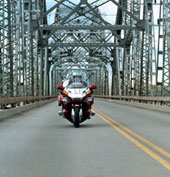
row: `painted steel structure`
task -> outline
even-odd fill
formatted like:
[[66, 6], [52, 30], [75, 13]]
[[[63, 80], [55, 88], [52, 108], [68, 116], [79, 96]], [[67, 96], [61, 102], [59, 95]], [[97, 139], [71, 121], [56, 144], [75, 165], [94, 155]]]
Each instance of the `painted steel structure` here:
[[[52, 95], [56, 95], [56, 85], [62, 81], [68, 70], [80, 69], [85, 71], [89, 77], [90, 81], [97, 84], [98, 88], [95, 94], [106, 95], [130, 95], [143, 96], [170, 95], [170, 54], [169, 50], [170, 46], [170, 0], [81, 0], [77, 1], [69, 0], [55, 0], [55, 5], [49, 9], [46, 8], [46, 0], [1, 0], [0, 5], [0, 97], [33, 96]], [[116, 14], [115, 23], [113, 24], [105, 20], [100, 9], [108, 3], [115, 4]], [[50, 24], [48, 21], [49, 15], [52, 11], [55, 14], [54, 19]], [[157, 9], [158, 17], [155, 19], [155, 9]]]

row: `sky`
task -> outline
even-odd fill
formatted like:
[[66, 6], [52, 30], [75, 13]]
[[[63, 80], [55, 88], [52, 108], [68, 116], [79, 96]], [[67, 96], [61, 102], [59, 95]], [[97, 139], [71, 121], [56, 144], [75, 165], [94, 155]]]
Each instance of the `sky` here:
[[[111, 2], [109, 2], [107, 3], [100, 8], [103, 18], [107, 21], [112, 24], [114, 24], [115, 20], [115, 16], [117, 11], [117, 7]], [[47, 0], [47, 9], [48, 9], [55, 5], [57, 3], [53, 0]], [[49, 22], [52, 17], [53, 19], [53, 16], [54, 12], [50, 13], [48, 20], [49, 18]], [[79, 0], [70, 0], [75, 3], [77, 2], [77, 4], [81, 1]], [[94, 0], [89, 0], [87, 1], [91, 2]]]
[[[115, 23], [115, 18], [117, 11], [117, 6], [112, 3], [113, 2], [109, 2], [104, 5], [100, 7], [100, 10], [104, 19], [110, 23], [113, 24]], [[157, 24], [157, 20], [159, 17], [159, 5], [154, 5], [153, 11], [154, 17], [154, 23]], [[47, 0], [47, 9], [48, 9], [57, 3], [55, 2], [57, 1], [52, 0]], [[78, 4], [81, 1], [79, 0], [70, 0], [73, 2]], [[48, 20], [49, 19], [50, 22], [50, 18], [53, 16], [54, 12], [52, 12], [49, 16]], [[91, 2], [95, 0], [93, 0], [88, 0], [88, 2]], [[141, 17], [139, 18], [143, 18], [142, 16], [142, 12], [141, 14]], [[141, 0], [142, 3], [143, 0]], [[156, 0], [158, 1], [160, 0]]]

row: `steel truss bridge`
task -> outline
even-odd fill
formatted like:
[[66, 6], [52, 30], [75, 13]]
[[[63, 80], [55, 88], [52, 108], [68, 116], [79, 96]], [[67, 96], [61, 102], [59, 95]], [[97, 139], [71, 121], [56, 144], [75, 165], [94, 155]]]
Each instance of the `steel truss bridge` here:
[[[77, 1], [67, 0], [55, 0], [55, 4], [51, 8], [47, 8], [47, 0], [1, 0], [0, 5], [0, 98], [12, 97], [35, 96], [48, 96], [56, 95], [56, 85], [62, 81], [68, 71], [76, 69], [84, 70], [87, 74], [91, 82], [95, 83], [98, 87], [96, 95], [138, 96], [159, 96], [170, 95], [170, 54], [169, 50], [170, 46], [170, 0], [81, 0]], [[110, 2], [113, 6], [113, 12], [115, 12], [115, 24], [109, 22], [104, 18], [101, 8]], [[49, 23], [49, 16], [52, 13], [55, 17]]]
[[[53, 5], [49, 7], [50, 0], [0, 0], [0, 177], [170, 177], [170, 53], [170, 0], [53, 0]], [[80, 70], [83, 76], [87, 76], [91, 84], [96, 84], [97, 88], [94, 94], [95, 100], [91, 110], [89, 104], [71, 101], [66, 107], [58, 106], [57, 97], [57, 87], [66, 77], [75, 70]], [[61, 115], [64, 111], [70, 115], [70, 110], [72, 119], [84, 118], [87, 112], [95, 116], [88, 116], [88, 120], [80, 124], [80, 128], [76, 128]], [[93, 101], [90, 94], [83, 97], [83, 101]], [[75, 103], [79, 104], [80, 112]]]

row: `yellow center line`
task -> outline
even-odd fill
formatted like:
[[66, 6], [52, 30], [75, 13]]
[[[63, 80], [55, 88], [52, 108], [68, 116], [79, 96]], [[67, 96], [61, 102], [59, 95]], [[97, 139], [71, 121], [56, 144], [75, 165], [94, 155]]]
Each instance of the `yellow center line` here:
[[148, 148], [132, 137], [118, 127], [112, 122], [111, 123], [110, 119], [107, 119], [105, 115], [100, 113], [98, 110], [94, 109], [93, 109], [99, 117], [110, 125], [116, 130], [124, 136], [129, 140], [135, 144], [141, 149], [157, 161], [161, 164], [166, 168], [169, 170], [170, 170], [170, 163], [165, 160], [155, 153]]
[[132, 135], [144, 142], [159, 152], [165, 156], [169, 158], [170, 158], [170, 153], [165, 151], [165, 150], [159, 147], [147, 140], [136, 133], [127, 128], [121, 124], [114, 120], [108, 116], [104, 114], [98, 110], [97, 110], [93, 108], [93, 109], [97, 114], [97, 112], [102, 115], [106, 118], [110, 120], [112, 122], [117, 125], [121, 128], [128, 132]]

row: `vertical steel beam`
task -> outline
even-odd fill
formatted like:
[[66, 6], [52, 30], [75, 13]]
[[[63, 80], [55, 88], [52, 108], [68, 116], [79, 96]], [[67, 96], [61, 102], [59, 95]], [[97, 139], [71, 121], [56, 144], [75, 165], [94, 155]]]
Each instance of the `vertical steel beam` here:
[[10, 77], [10, 95], [8, 96], [12, 97], [13, 95], [14, 90], [13, 83], [14, 78], [12, 77], [14, 76], [13, 73], [13, 64], [14, 66], [13, 59], [13, 54], [12, 50], [13, 52], [12, 39], [12, 30], [11, 32], [12, 28], [11, 15], [12, 14], [11, 11], [11, 0], [6, 1], [9, 3], [7, 4], [8, 10], [8, 46], [9, 46], [8, 50], [9, 54], [10, 68], [10, 73], [9, 71]]
[[150, 83], [153, 81], [152, 78], [155, 73], [152, 71], [154, 70], [152, 66], [155, 64], [155, 59], [153, 53], [153, 45], [154, 41], [153, 28], [153, 4], [152, 0], [145, 0], [144, 2], [143, 13], [143, 17], [145, 21], [145, 31], [142, 32], [142, 39], [141, 54], [140, 79], [140, 86], [139, 95], [141, 96], [146, 95], [150, 95], [151, 93], [151, 88], [153, 84], [154, 83]]

